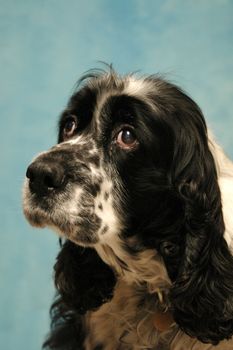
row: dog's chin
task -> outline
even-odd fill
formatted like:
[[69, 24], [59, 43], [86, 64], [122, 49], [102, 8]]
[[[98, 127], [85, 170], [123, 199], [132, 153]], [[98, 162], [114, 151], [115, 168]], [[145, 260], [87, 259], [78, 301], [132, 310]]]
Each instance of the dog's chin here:
[[83, 231], [83, 226], [87, 225], [88, 220], [85, 220], [85, 218], [80, 218], [80, 224], [72, 225], [69, 221], [64, 213], [53, 211], [53, 215], [48, 215], [50, 214], [39, 207], [31, 206], [25, 204], [23, 209], [25, 217], [31, 226], [38, 228], [49, 228], [53, 230], [59, 237], [63, 237], [73, 242], [78, 245], [86, 247], [93, 247], [98, 241], [97, 235], [94, 231], [90, 234], [84, 230]]
[[32, 211], [31, 209], [24, 206], [23, 211], [26, 218], [29, 223], [34, 227], [40, 228], [44, 228], [49, 225], [49, 223], [48, 219], [39, 208], [34, 208]]

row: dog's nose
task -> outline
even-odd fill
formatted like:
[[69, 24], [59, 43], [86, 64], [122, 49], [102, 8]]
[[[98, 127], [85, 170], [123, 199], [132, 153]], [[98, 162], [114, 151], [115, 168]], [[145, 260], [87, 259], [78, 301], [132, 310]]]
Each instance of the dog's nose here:
[[38, 160], [34, 162], [29, 166], [27, 170], [26, 175], [29, 180], [29, 186], [32, 192], [39, 193], [45, 193], [49, 191], [49, 190], [58, 189], [64, 184], [64, 171], [63, 167], [56, 162], [47, 162]]

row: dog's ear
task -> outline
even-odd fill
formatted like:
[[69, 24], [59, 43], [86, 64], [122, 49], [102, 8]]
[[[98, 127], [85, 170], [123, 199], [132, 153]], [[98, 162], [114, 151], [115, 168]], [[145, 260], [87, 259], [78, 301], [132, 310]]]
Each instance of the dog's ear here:
[[112, 297], [116, 280], [113, 271], [100, 258], [94, 249], [81, 247], [67, 240], [62, 246], [62, 248], [57, 258], [57, 261], [54, 267], [55, 275], [55, 283], [62, 301], [67, 307], [81, 314], [85, 313], [88, 310], [92, 310], [97, 308]]
[[50, 310], [51, 318], [51, 331], [43, 345], [44, 349], [81, 349], [84, 338], [84, 329], [82, 316], [86, 311], [96, 309], [112, 297], [113, 291], [115, 284], [115, 277], [113, 272], [100, 258], [94, 249], [80, 247], [67, 240], [62, 246], [54, 267], [55, 275], [55, 284], [58, 290], [58, 294]]
[[182, 330], [191, 336], [197, 337], [200, 341], [216, 344], [221, 340], [230, 337], [233, 333], [233, 258], [224, 239], [224, 224], [222, 210], [220, 190], [218, 185], [216, 168], [213, 157], [209, 149], [205, 128], [197, 123], [197, 117], [194, 125], [192, 123], [192, 129], [185, 137], [178, 139], [175, 147], [173, 177], [177, 194], [183, 204], [183, 220], [184, 252], [181, 260], [177, 278], [173, 285], [170, 296], [175, 320]]

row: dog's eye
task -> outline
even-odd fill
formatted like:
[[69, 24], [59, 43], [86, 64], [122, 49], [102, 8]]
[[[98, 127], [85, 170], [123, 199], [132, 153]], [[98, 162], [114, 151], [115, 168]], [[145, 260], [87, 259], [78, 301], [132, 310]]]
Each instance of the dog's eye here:
[[74, 133], [77, 128], [77, 120], [76, 116], [72, 116], [74, 115], [67, 117], [67, 118], [64, 124], [63, 131], [63, 139], [66, 140], [71, 137], [72, 137]]
[[118, 133], [116, 138], [116, 142], [118, 146], [124, 149], [131, 149], [135, 147], [138, 143], [137, 139], [133, 131], [129, 128], [124, 128]]

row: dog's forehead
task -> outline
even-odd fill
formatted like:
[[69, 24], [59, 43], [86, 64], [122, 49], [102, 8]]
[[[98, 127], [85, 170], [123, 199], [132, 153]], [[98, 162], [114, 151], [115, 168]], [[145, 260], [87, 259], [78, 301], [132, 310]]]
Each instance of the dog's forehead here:
[[111, 86], [106, 85], [106, 87], [103, 82], [100, 89], [98, 90], [97, 103], [99, 107], [103, 106], [105, 102], [108, 98], [112, 96], [127, 95], [131, 97], [145, 97], [152, 87], [152, 84], [146, 79], [142, 78], [138, 78], [134, 76], [127, 76], [125, 77], [117, 77], [116, 83], [111, 85]]
[[151, 81], [146, 78], [140, 78], [133, 75], [124, 76], [120, 76], [112, 74], [106, 74], [96, 79], [92, 79], [86, 83], [85, 87], [92, 91], [91, 97], [95, 96], [95, 104], [96, 110], [100, 111], [105, 103], [109, 97], [114, 96], [126, 95], [126, 96], [142, 98], [145, 97], [150, 91], [155, 89], [155, 84]]
[[99, 89], [98, 91], [96, 103], [96, 107], [93, 114], [93, 119], [96, 124], [99, 131], [100, 133], [101, 129], [101, 117], [103, 110], [103, 109], [107, 102], [111, 100], [111, 97], [115, 97], [124, 95], [132, 97], [136, 97], [142, 96], [145, 92], [146, 88], [148, 88], [147, 84], [143, 81], [137, 80], [134, 78], [130, 77], [123, 79], [122, 77], [119, 83], [113, 86], [109, 89]]
[[153, 88], [154, 88], [150, 82], [149, 84], [149, 81], [145, 79], [138, 79], [132, 76], [127, 79], [127, 83], [125, 86], [124, 93], [128, 94], [130, 96], [137, 97], [144, 96]]

